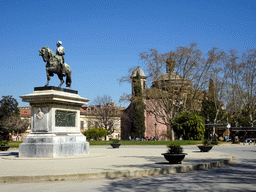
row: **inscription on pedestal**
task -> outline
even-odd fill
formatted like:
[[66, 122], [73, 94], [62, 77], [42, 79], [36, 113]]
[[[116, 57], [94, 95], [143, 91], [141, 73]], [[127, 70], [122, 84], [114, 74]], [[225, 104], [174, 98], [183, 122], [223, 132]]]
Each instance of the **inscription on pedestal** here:
[[76, 116], [76, 112], [66, 111], [56, 110], [55, 113], [55, 126], [60, 127], [74, 127], [76, 126], [75, 122]]

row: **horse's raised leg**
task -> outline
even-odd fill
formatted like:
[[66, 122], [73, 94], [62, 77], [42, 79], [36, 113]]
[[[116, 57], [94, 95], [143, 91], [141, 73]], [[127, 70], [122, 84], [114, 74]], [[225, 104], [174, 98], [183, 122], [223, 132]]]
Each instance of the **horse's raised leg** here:
[[60, 85], [57, 87], [61, 87], [64, 82], [64, 80], [61, 80]]
[[48, 86], [49, 84], [49, 80], [50, 82], [51, 78], [48, 74], [47, 77], [47, 82], [45, 86]]
[[61, 74], [58, 74], [59, 80], [60, 78], [60, 83], [58, 87], [61, 87], [62, 86], [64, 82], [63, 77]]

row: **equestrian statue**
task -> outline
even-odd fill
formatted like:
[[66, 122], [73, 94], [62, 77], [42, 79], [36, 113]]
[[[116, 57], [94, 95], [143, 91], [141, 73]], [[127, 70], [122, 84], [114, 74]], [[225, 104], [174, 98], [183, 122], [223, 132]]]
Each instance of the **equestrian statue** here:
[[72, 88], [71, 87], [71, 79], [72, 71], [69, 65], [64, 62], [65, 49], [61, 46], [63, 42], [59, 41], [57, 43], [56, 56], [54, 53], [49, 47], [43, 47], [43, 48], [39, 50], [39, 56], [42, 56], [44, 62], [46, 62], [46, 68], [47, 82], [45, 86], [48, 86], [51, 78], [55, 74], [57, 74], [60, 80], [59, 88], [60, 87], [61, 87], [64, 82], [63, 77], [67, 76], [66, 77], [66, 87]]

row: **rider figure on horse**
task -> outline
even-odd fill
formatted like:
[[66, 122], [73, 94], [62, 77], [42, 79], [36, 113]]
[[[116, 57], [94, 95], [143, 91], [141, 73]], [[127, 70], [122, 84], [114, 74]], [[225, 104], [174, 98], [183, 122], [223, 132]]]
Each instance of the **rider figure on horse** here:
[[57, 42], [57, 46], [58, 48], [56, 50], [56, 57], [60, 65], [62, 75], [65, 76], [65, 72], [64, 61], [64, 56], [62, 55], [65, 55], [65, 51], [64, 47], [60, 46], [62, 45], [62, 42], [60, 41]]

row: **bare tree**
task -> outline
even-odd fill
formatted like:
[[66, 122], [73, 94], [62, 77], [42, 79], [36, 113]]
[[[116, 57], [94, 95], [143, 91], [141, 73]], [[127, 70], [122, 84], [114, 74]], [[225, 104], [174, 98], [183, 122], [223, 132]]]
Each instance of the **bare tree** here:
[[248, 112], [250, 121], [250, 125], [253, 126], [256, 120], [255, 102], [256, 96], [256, 65], [256, 49], [252, 49], [248, 50], [243, 54], [241, 59], [240, 59], [236, 50], [232, 49], [226, 53], [223, 51], [217, 50], [210, 56], [217, 58], [215, 64], [211, 67], [210, 74], [214, 82], [215, 89], [214, 90], [214, 99], [216, 110], [216, 115], [214, 120], [214, 124], [220, 122], [224, 116], [218, 116], [218, 114], [221, 110], [222, 105], [226, 106], [227, 110], [232, 116], [236, 126], [238, 126], [238, 120], [242, 113], [242, 110], [246, 110]]
[[102, 96], [98, 96], [93, 100], [93, 104], [95, 107], [94, 111], [92, 115], [93, 115], [94, 123], [95, 121], [97, 125], [94, 127], [101, 127], [107, 130], [108, 132], [108, 134], [112, 134], [115, 130], [114, 121], [116, 116], [117, 117], [119, 115], [117, 110], [115, 106], [113, 106], [113, 102], [110, 96], [108, 95], [104, 95]]
[[234, 120], [235, 126], [238, 126], [238, 118], [241, 114], [241, 112], [243, 108], [243, 103], [240, 94], [242, 91], [241, 83], [242, 81], [242, 67], [240, 59], [238, 55], [238, 51], [234, 49], [232, 49], [228, 51], [226, 64], [224, 69], [226, 72], [227, 81], [226, 92], [228, 93], [225, 98], [226, 102], [226, 106], [227, 112], [231, 114], [231, 116]]
[[248, 110], [250, 121], [251, 126], [253, 127], [254, 123], [256, 120], [256, 113], [255, 109], [256, 99], [256, 49], [250, 49], [245, 52], [242, 57], [241, 76], [242, 74], [241, 83], [242, 83], [241, 88], [243, 89], [240, 89], [239, 94], [243, 103], [244, 109]]
[[[213, 48], [212, 50], [208, 52], [208, 59], [209, 59], [215, 62], [211, 65], [209, 72], [209, 77], [211, 77], [209, 80], [209, 85], [208, 100], [213, 103], [214, 103], [214, 109], [215, 113], [213, 121], [214, 125], [215, 124], [222, 120], [224, 116], [219, 114], [223, 111], [223, 110], [225, 99], [226, 98], [228, 97], [229, 93], [228, 91], [227, 93], [227, 82], [228, 72], [226, 69], [227, 60], [227, 56], [225, 52], [224, 51], [217, 48]], [[213, 128], [213, 133], [215, 133], [215, 125]]]
[[22, 120], [19, 115], [9, 115], [11, 116], [4, 117], [1, 121], [0, 123], [2, 128], [6, 131], [10, 133], [17, 133], [15, 134], [23, 133], [28, 129], [29, 125], [29, 121], [26, 119], [24, 119]]
[[[215, 58], [211, 58], [205, 59], [201, 51], [197, 47], [197, 43], [192, 43], [185, 47], [177, 47], [175, 50], [168, 53], [161, 54], [152, 48], [149, 52], [144, 52], [140, 54], [145, 66], [145, 70], [150, 78], [152, 79], [152, 87], [146, 91], [145, 99], [146, 99], [147, 110], [154, 114], [157, 122], [165, 125], [171, 128], [171, 121], [177, 116], [180, 111], [197, 111], [200, 107], [200, 101], [208, 79], [209, 78], [208, 73], [210, 66], [216, 62]], [[164, 67], [167, 63], [167, 73], [164, 74]], [[174, 138], [174, 134], [172, 133], [172, 141]], [[173, 132], [172, 129], [169, 130]]]

